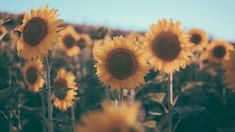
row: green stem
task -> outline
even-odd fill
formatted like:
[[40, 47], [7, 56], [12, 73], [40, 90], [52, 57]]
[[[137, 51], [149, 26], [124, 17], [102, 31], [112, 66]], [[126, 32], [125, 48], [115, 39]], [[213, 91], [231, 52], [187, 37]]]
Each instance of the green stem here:
[[173, 93], [173, 73], [170, 73], [169, 75], [169, 79], [168, 94], [168, 106], [169, 114], [168, 112], [169, 116], [169, 129], [170, 131], [168, 132], [172, 132], [172, 112], [171, 114], [172, 110], [174, 101], [173, 98], [174, 100]]
[[71, 112], [72, 126], [73, 132], [77, 131], [76, 130], [76, 126], [75, 115], [75, 106], [74, 104], [71, 108]]
[[200, 58], [200, 54], [198, 53], [196, 53], [195, 58], [196, 56], [195, 68], [195, 72], [194, 70], [195, 74], [195, 80], [196, 82], [200, 80], [200, 76], [199, 69], [200, 69], [199, 66], [200, 61], [199, 63], [200, 59], [199, 56]]
[[53, 110], [51, 98], [51, 93], [52, 93], [50, 81], [50, 68], [48, 56], [46, 56], [45, 59], [46, 75], [46, 81], [47, 95], [48, 111], [48, 132], [53, 132], [53, 124], [52, 120], [53, 122], [53, 116], [52, 118], [53, 114]]
[[[18, 131], [21, 131], [22, 127], [21, 118], [21, 113], [20, 109], [21, 107], [19, 103], [17, 106], [18, 107], [17, 110], [17, 114], [16, 118], [17, 116], [18, 127]], [[18, 99], [20, 103], [21, 101], [20, 97], [19, 96]]]

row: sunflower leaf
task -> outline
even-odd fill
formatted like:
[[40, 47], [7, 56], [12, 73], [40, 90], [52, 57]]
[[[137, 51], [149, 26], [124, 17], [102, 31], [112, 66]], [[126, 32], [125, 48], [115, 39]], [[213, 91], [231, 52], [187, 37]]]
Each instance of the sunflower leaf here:
[[0, 90], [0, 99], [3, 98], [5, 98], [9, 96], [14, 90], [15, 89], [11, 87], [7, 87], [9, 88], [6, 88], [2, 90]]
[[151, 128], [156, 128], [157, 122], [153, 120], [148, 120], [150, 121], [145, 121], [143, 124], [144, 127]]
[[144, 95], [148, 97], [152, 100], [158, 102], [162, 104], [163, 102], [164, 96], [165, 98], [165, 93], [161, 92], [159, 93], [150, 93], [146, 95]]
[[42, 108], [40, 107], [32, 107], [24, 106], [21, 108], [30, 112], [40, 113], [42, 110]]
[[181, 88], [181, 92], [183, 92], [196, 87], [199, 86], [199, 87], [203, 85], [203, 82], [188, 82], [184, 84]]

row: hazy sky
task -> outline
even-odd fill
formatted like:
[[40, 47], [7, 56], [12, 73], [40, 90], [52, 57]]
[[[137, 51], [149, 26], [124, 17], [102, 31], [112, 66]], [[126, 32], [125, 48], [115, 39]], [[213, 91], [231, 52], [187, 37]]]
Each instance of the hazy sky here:
[[232, 41], [235, 41], [235, 0], [0, 0], [0, 12], [20, 13], [24, 11], [28, 12], [32, 6], [36, 8], [40, 6], [48, 5], [59, 10], [60, 18], [62, 18], [67, 22], [75, 23], [79, 24], [100, 25], [127, 30], [143, 31], [147, 31], [152, 23], [156, 23], [159, 19], [166, 18], [170, 18], [174, 20], [178, 20], [182, 22], [182, 26], [187, 29], [194, 28], [201, 28], [218, 39], [224, 39]]

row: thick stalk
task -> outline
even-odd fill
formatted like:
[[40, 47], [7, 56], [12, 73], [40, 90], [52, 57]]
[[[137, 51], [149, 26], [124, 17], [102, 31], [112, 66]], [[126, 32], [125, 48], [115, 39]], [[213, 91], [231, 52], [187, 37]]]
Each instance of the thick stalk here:
[[168, 94], [168, 102], [169, 116], [169, 132], [172, 132], [172, 112], [171, 114], [172, 110], [174, 101], [173, 98], [174, 100], [173, 93], [173, 73], [170, 73], [169, 75], [169, 79]]
[[46, 80], [47, 96], [47, 100], [48, 108], [47, 106], [48, 110], [48, 132], [53, 132], [53, 121], [52, 123], [53, 119], [52, 114], [53, 114], [53, 110], [51, 98], [51, 93], [52, 93], [50, 81], [50, 66], [48, 56], [46, 56], [45, 59], [46, 76]]

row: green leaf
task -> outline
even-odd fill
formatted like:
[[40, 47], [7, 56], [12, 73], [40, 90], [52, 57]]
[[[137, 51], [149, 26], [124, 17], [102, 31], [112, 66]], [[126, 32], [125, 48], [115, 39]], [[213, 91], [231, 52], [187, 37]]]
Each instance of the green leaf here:
[[166, 94], [162, 92], [158, 93], [150, 93], [144, 96], [151, 98], [150, 99], [156, 102], [158, 102], [162, 104], [163, 103], [163, 99], [164, 99]]
[[148, 120], [150, 121], [145, 121], [143, 124], [144, 127], [151, 128], [156, 128], [157, 122], [153, 120]]
[[23, 106], [22, 109], [25, 110], [26, 110], [30, 112], [40, 113], [42, 110], [42, 108], [40, 107], [33, 107]]
[[9, 96], [14, 90], [15, 89], [11, 87], [7, 87], [9, 88], [6, 88], [2, 90], [0, 90], [0, 99], [3, 99]]
[[184, 84], [181, 88], [181, 92], [184, 92], [193, 88], [202, 86], [203, 84], [203, 82], [188, 82]]

